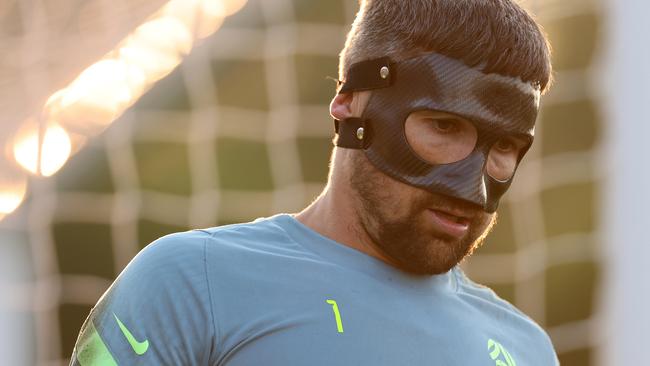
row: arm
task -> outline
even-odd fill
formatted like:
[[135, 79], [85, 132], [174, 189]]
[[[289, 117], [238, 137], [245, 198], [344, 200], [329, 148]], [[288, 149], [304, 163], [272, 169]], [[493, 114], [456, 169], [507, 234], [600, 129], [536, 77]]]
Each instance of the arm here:
[[71, 360], [72, 366], [149, 365], [206, 365], [210, 363], [211, 350], [216, 338], [210, 306], [205, 263], [205, 244], [208, 234], [194, 231], [166, 236], [149, 245], [133, 259], [95, 306], [86, 320], [79, 335]]

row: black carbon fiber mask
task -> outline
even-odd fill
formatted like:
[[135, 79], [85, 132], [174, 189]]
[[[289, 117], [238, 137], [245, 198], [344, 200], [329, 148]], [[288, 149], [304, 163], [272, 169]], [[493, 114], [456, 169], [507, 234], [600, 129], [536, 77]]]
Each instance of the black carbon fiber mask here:
[[[436, 193], [460, 199], [481, 206], [487, 213], [496, 211], [500, 199], [512, 182], [512, 174], [508, 179], [498, 180], [487, 174], [486, 167], [491, 148], [501, 139], [513, 136], [526, 141], [516, 157], [516, 166], [532, 143], [541, 94], [539, 88], [520, 79], [494, 74], [485, 74], [477, 68], [471, 68], [456, 60], [435, 53], [431, 53], [394, 63], [387, 58], [366, 61], [352, 65], [339, 93], [367, 90], [373, 91], [361, 118], [351, 118], [342, 122], [335, 121], [335, 129], [339, 135], [335, 143], [339, 147], [363, 149], [370, 162], [382, 172], [404, 183]], [[406, 137], [405, 123], [411, 113], [426, 110], [444, 112], [460, 117], [472, 123], [476, 132], [476, 141], [472, 151], [461, 160], [444, 164], [431, 164], [414, 152]]]

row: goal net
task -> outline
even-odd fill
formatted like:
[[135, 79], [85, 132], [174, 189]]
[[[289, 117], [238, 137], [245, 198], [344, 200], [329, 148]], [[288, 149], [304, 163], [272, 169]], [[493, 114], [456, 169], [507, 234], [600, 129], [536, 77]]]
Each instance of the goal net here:
[[[333, 125], [327, 110], [336, 85], [326, 76], [337, 76], [337, 56], [358, 5], [356, 0], [250, 0], [242, 10], [227, 19], [218, 31], [192, 50], [181, 65], [152, 88], [98, 137], [91, 140], [52, 178], [31, 179], [28, 200], [0, 226], [0, 275], [14, 276], [4, 284], [11, 295], [0, 300], [0, 319], [10, 324], [11, 336], [0, 330], [0, 344], [7, 339], [9, 364], [67, 365], [79, 328], [92, 306], [126, 264], [142, 247], [160, 236], [176, 231], [246, 221], [280, 212], [296, 212], [310, 202], [324, 187], [332, 144]], [[490, 287], [531, 316], [549, 332], [564, 365], [591, 365], [597, 340], [593, 333], [598, 319], [594, 301], [599, 277], [599, 232], [597, 216], [600, 177], [596, 161], [600, 148], [600, 118], [591, 84], [601, 22], [598, 2], [590, 1], [527, 0], [522, 4], [532, 11], [548, 32], [554, 49], [555, 85], [544, 99], [533, 148], [527, 156], [499, 210], [499, 224], [484, 246], [463, 265], [471, 278]], [[105, 6], [92, 13], [106, 26], [112, 17], [127, 16]], [[10, 1], [23, 15], [33, 10], [22, 3], [41, 4], [37, 2]], [[147, 16], [132, 14], [133, 28]], [[0, 27], [0, 35], [7, 36], [13, 30]]]

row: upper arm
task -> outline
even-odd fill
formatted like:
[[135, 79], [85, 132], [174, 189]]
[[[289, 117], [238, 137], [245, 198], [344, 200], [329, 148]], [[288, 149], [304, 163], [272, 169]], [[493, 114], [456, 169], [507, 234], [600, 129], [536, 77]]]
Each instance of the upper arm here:
[[93, 308], [82, 329], [73, 354], [71, 364], [84, 366], [91, 365], [202, 365], [207, 364], [215, 337], [210, 305], [205, 264], [205, 242], [209, 235], [201, 232], [188, 232], [164, 237], [149, 245], [133, 259]]

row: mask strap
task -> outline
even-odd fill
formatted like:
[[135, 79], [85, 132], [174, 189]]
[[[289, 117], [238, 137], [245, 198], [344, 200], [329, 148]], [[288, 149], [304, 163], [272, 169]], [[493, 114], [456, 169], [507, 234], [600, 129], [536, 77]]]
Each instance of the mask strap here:
[[334, 120], [335, 130], [337, 137], [334, 142], [335, 146], [354, 149], [366, 149], [370, 144], [371, 138], [372, 136], [370, 126], [367, 120], [359, 118], [350, 118], [343, 121]]
[[368, 60], [353, 64], [347, 74], [346, 79], [339, 91], [339, 94], [357, 91], [369, 90], [383, 88], [390, 86], [392, 82], [394, 72], [393, 65], [388, 57], [383, 57], [376, 59]]
[[[348, 72], [346, 81], [342, 83], [339, 94], [389, 87], [392, 83], [394, 71], [394, 65], [388, 56], [380, 58], [364, 61], [353, 64]], [[335, 146], [354, 149], [366, 149], [370, 144], [372, 135], [368, 121], [360, 118], [350, 118], [343, 121], [334, 120], [335, 130], [337, 137], [334, 142]]]

